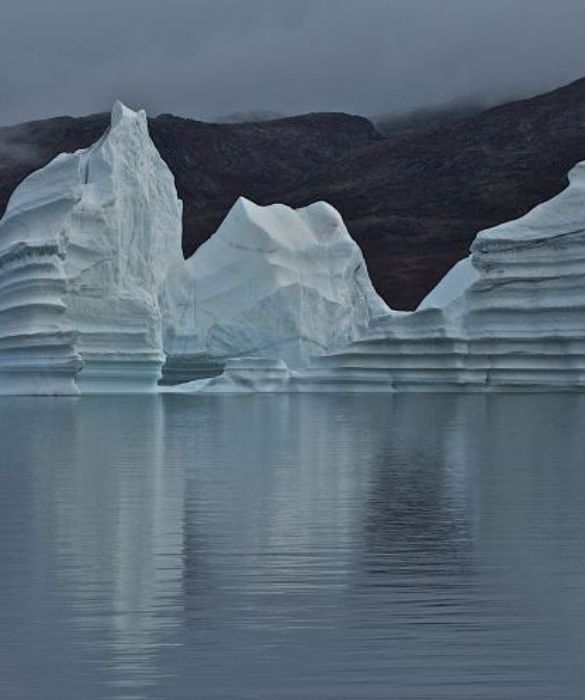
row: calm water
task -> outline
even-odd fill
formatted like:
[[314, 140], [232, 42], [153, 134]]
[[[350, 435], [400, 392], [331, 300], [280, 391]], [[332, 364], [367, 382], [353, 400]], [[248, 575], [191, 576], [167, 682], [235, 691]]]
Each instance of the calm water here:
[[156, 398], [0, 399], [0, 697], [12, 700], [121, 698], [318, 700], [323, 699], [583, 699], [585, 695], [585, 396], [195, 397], [170, 396]]

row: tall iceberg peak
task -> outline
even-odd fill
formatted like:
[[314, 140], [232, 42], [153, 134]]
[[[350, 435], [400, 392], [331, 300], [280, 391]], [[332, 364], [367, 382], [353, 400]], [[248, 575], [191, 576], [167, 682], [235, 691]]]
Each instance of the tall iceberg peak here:
[[24, 180], [14, 192], [0, 225], [0, 393], [71, 393], [99, 391], [154, 391], [164, 358], [161, 330], [160, 290], [169, 268], [181, 262], [181, 203], [177, 198], [173, 176], [150, 140], [145, 112], [134, 112], [117, 101], [112, 111], [110, 128], [93, 146], [72, 154], [62, 154]]
[[375, 317], [388, 314], [389, 309], [372, 287], [361, 251], [349, 234], [339, 213], [327, 203], [319, 202], [298, 210], [279, 204], [263, 207], [241, 197], [233, 206], [218, 230], [191, 258], [171, 272], [166, 290], [165, 347], [168, 357], [164, 372], [166, 381], [172, 383], [219, 373], [228, 360], [248, 356], [285, 361], [292, 369], [306, 365], [311, 357], [345, 345], [363, 335]]

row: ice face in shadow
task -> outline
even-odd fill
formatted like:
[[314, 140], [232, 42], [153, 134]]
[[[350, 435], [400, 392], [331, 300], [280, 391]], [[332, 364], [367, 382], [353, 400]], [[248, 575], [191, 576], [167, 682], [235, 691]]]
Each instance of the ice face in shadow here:
[[374, 317], [390, 313], [388, 308], [372, 287], [361, 251], [349, 234], [338, 212], [323, 201], [297, 211], [280, 204], [262, 207], [240, 197], [216, 233], [186, 262], [170, 272], [166, 295], [165, 349], [169, 357], [164, 371], [166, 382], [173, 383], [219, 374], [228, 359], [247, 357], [283, 360], [292, 368], [304, 367], [311, 357], [342, 346], [363, 335]]
[[61, 154], [43, 168], [26, 178], [13, 194], [0, 225], [0, 393], [23, 394], [65, 394], [101, 392], [154, 391], [164, 359], [162, 344], [159, 293], [168, 268], [181, 261], [181, 203], [177, 198], [173, 177], [150, 139], [145, 112], [133, 112], [118, 102], [113, 108], [110, 128], [95, 145], [72, 154]]

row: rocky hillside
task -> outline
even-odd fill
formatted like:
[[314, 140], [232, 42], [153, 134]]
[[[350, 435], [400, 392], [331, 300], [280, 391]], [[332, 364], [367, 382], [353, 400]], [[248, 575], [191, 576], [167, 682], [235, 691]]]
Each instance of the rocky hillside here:
[[310, 200], [316, 189], [348, 218], [350, 229], [362, 247], [378, 289], [394, 308], [412, 308], [457, 259], [465, 255], [476, 233], [480, 230], [517, 217], [563, 189], [567, 182], [566, 173], [576, 163], [585, 159], [585, 79], [537, 98], [507, 104], [406, 139], [403, 134], [368, 147], [327, 174], [290, 194], [296, 204]]
[[[411, 129], [402, 121], [394, 134], [388, 126], [385, 138], [364, 118], [338, 114], [314, 114], [259, 123], [212, 125], [163, 114], [149, 122], [153, 139], [175, 175], [179, 194], [184, 200], [184, 251], [188, 255], [216, 229], [227, 210], [240, 193], [261, 204], [279, 201], [296, 207], [323, 198], [338, 208], [364, 252], [376, 287], [393, 308], [412, 308], [458, 258], [464, 256], [477, 231], [517, 217], [565, 187], [567, 170], [585, 157], [585, 79], [551, 93], [472, 114]], [[63, 117], [0, 130], [0, 206], [2, 210], [12, 189], [28, 172], [41, 166], [57, 153], [91, 144], [105, 128], [107, 116], [99, 115], [76, 119]]]
[[[328, 172], [345, 158], [352, 158], [367, 147], [381, 142], [383, 138], [366, 118], [342, 114], [311, 114], [265, 122], [248, 123], [210, 124], [163, 114], [149, 120], [150, 133], [159, 151], [174, 173], [178, 192], [184, 203], [184, 252], [188, 256], [217, 229], [229, 208], [240, 194], [260, 203], [285, 201], [289, 193], [323, 172]], [[43, 166], [58, 153], [86, 147], [98, 139], [109, 124], [109, 113], [80, 118], [60, 117], [0, 129], [0, 213], [4, 212], [7, 201], [17, 184], [29, 173]]]

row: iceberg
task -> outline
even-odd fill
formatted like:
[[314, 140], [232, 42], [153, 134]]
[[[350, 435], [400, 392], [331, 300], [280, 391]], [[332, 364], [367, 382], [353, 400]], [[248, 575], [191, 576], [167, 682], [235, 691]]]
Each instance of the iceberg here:
[[571, 170], [567, 189], [519, 219], [478, 233], [468, 257], [456, 264], [414, 312], [391, 312], [375, 317], [363, 336], [334, 351], [312, 357], [309, 366], [286, 373], [282, 367], [275, 382], [274, 370], [264, 384], [260, 367], [242, 379], [242, 368], [228, 366], [223, 376], [212, 381], [185, 386], [185, 390], [208, 392], [232, 391], [251, 386], [256, 391], [320, 392], [491, 391], [561, 391], [585, 389], [585, 162]]
[[349, 234], [338, 211], [323, 201], [296, 210], [281, 204], [259, 206], [244, 198], [238, 199], [215, 234], [186, 262], [181, 254], [182, 210], [172, 175], [149, 137], [146, 115], [117, 102], [106, 134], [90, 148], [59, 156], [23, 181], [14, 192], [0, 225], [0, 394], [69, 394], [173, 391], [178, 393], [474, 391], [584, 390], [585, 382], [585, 162], [573, 168], [566, 190], [518, 219], [478, 233], [468, 257], [456, 264], [413, 312], [391, 311], [372, 286], [362, 253]]
[[92, 147], [69, 154], [62, 154], [24, 180], [14, 192], [0, 225], [0, 394], [70, 394], [104, 392], [155, 392], [165, 356], [163, 351], [160, 294], [168, 269], [182, 262], [181, 243], [181, 203], [177, 197], [173, 177], [149, 137], [145, 112], [136, 113], [117, 101], [112, 111], [110, 128]]
[[394, 391], [504, 391], [583, 390], [585, 384], [585, 163], [580, 163], [570, 172], [568, 187], [554, 198], [538, 206], [520, 219], [480, 232], [472, 245], [470, 256], [456, 265], [413, 313], [392, 314], [373, 326], [367, 339], [359, 340], [341, 351], [313, 361], [311, 369], [300, 380], [299, 386], [305, 390], [323, 384], [323, 390], [339, 390], [341, 385], [351, 390]]
[[257, 381], [279, 387], [284, 376], [309, 364], [311, 358], [345, 346], [366, 334], [373, 320], [390, 312], [371, 284], [361, 251], [349, 234], [337, 210], [322, 201], [298, 210], [279, 204], [262, 207], [240, 197], [214, 236], [186, 262], [181, 253], [182, 206], [176, 195], [173, 176], [150, 140], [145, 112], [134, 112], [119, 102], [113, 107], [110, 128], [91, 148], [61, 155], [24, 180], [13, 193], [0, 226], [0, 394], [66, 394], [155, 392], [164, 367], [164, 381], [169, 384], [218, 376], [227, 365], [239, 390], [251, 391]]
[[298, 210], [279, 204], [262, 207], [244, 198], [239, 198], [215, 234], [195, 252], [193, 256], [170, 271], [164, 291], [164, 345], [167, 357], [164, 373], [164, 383], [173, 384], [218, 375], [231, 360], [250, 357], [283, 362], [291, 369], [299, 369], [309, 364], [310, 358], [344, 346], [364, 335], [376, 317], [387, 315], [390, 311], [371, 284], [362, 253], [349, 234], [339, 213], [322, 201]]

